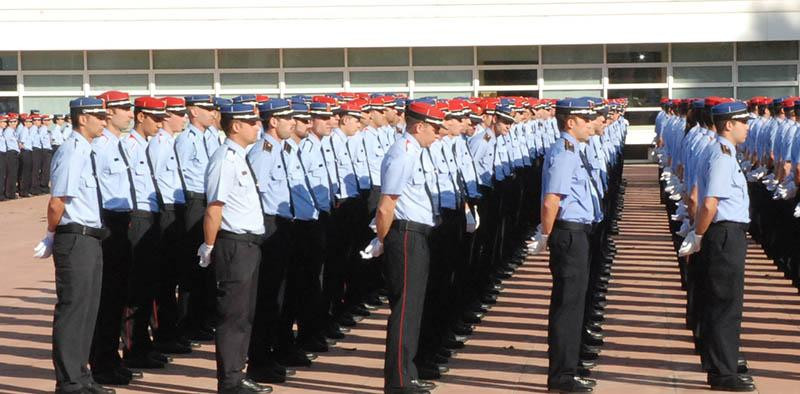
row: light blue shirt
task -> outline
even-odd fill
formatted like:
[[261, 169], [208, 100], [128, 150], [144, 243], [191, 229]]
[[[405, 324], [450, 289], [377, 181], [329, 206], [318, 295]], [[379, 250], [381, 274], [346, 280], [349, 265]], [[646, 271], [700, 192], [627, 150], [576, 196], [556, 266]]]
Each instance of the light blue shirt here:
[[492, 180], [494, 176], [494, 159], [496, 139], [491, 131], [485, 128], [482, 128], [474, 133], [469, 139], [469, 149], [473, 158], [478, 176], [482, 184], [488, 187], [492, 187]]
[[209, 161], [204, 181], [206, 186], [204, 190], [209, 204], [219, 202], [223, 204], [221, 229], [227, 231], [239, 234], [251, 233], [260, 235], [265, 233], [264, 221], [259, 200], [259, 193], [254, 178], [249, 169], [245, 155], [245, 148], [230, 140], [226, 140], [212, 155]]
[[280, 216], [287, 219], [293, 219], [290, 204], [290, 189], [285, 165], [288, 155], [283, 148], [283, 143], [265, 132], [263, 139], [259, 140], [250, 150], [247, 157], [257, 178], [264, 214]]
[[29, 128], [29, 138], [31, 142], [31, 147], [35, 149], [41, 149], [42, 145], [40, 133], [39, 126], [33, 125]]
[[372, 127], [367, 127], [360, 133], [362, 134], [361, 143], [366, 152], [367, 162], [368, 169], [370, 173], [370, 178], [373, 186], [379, 187], [381, 184], [380, 170], [382, 161], [386, 151], [384, 143], [387, 138], [386, 134], [382, 130], [378, 130]]
[[183, 174], [185, 184], [188, 191], [199, 193], [204, 193], [205, 188], [204, 183], [206, 168], [211, 155], [219, 148], [219, 141], [218, 134], [210, 128], [204, 132], [200, 130], [190, 123], [189, 126], [176, 138], [175, 145]]
[[44, 149], [48, 150], [52, 150], [51, 139], [52, 138], [50, 132], [47, 128], [47, 127], [43, 125], [39, 127], [39, 133], [41, 148]]
[[476, 165], [467, 146], [467, 141], [464, 135], [454, 138], [453, 143], [454, 156], [455, 158], [459, 173], [466, 188], [467, 195], [471, 198], [481, 197], [477, 186], [481, 183], [477, 175]]
[[599, 204], [595, 201], [596, 197], [591, 190], [592, 187], [588, 172], [583, 168], [579, 154], [580, 145], [576, 139], [567, 133], [562, 132], [561, 138], [552, 145], [545, 159], [543, 174], [543, 181], [542, 200], [546, 194], [556, 194], [561, 197], [560, 208], [557, 219], [561, 220], [586, 224], [591, 224], [595, 219], [594, 207]]
[[301, 163], [298, 144], [292, 139], [289, 139], [284, 142], [284, 148], [288, 154], [286, 161], [287, 171], [289, 179], [291, 198], [294, 208], [294, 218], [298, 220], [308, 221], [317, 220], [319, 216], [319, 212], [316, 200], [316, 196], [311, 192], [311, 186]]
[[340, 199], [355, 197], [359, 194], [359, 190], [358, 181], [355, 172], [355, 167], [346, 144], [348, 139], [341, 129], [334, 128], [329, 138], [323, 140], [323, 145], [330, 147], [333, 156], [336, 164], [334, 171], [336, 175], [338, 187], [336, 197]]
[[65, 197], [65, 211], [58, 225], [74, 223], [90, 227], [98, 228], [102, 227], [100, 216], [97, 192], [97, 181], [94, 176], [91, 163], [92, 147], [86, 139], [78, 133], [74, 133], [55, 154], [52, 161], [51, 182], [52, 186], [51, 191], [52, 197]]
[[362, 142], [364, 137], [365, 131], [361, 131], [347, 138], [346, 147], [352, 160], [355, 174], [358, 182], [359, 190], [368, 190], [371, 188], [372, 184], [371, 172], [369, 170], [366, 151]]
[[330, 212], [333, 200], [330, 174], [328, 173], [325, 159], [323, 153], [322, 142], [315, 134], [309, 133], [307, 137], [301, 140], [299, 156], [309, 184], [316, 199], [317, 208], [322, 211]]
[[174, 150], [175, 137], [166, 131], [162, 129], [148, 142], [147, 149], [147, 153], [151, 162], [153, 170], [162, 198], [164, 204], [185, 204], [185, 198], [178, 168], [179, 167]]
[[398, 220], [405, 220], [431, 226], [435, 225], [432, 196], [427, 187], [425, 172], [423, 170], [423, 149], [412, 135], [406, 133], [394, 143], [387, 153], [381, 167], [382, 178], [386, 181], [382, 184], [381, 191], [383, 195], [399, 196], [395, 207], [394, 218]]
[[120, 140], [111, 131], [104, 129], [102, 134], [92, 141], [93, 149], [96, 153], [97, 170], [99, 177], [104, 209], [114, 211], [131, 211], [133, 207], [129, 177], [129, 168], [126, 162], [130, 163]]
[[54, 145], [58, 146], [62, 144], [64, 142], [65, 138], [61, 127], [55, 124], [54, 123], [50, 132], [51, 134], [51, 144]]
[[153, 212], [159, 212], [159, 207], [153, 177], [147, 162], [146, 150], [148, 144], [145, 138], [136, 132], [132, 130], [127, 138], [123, 138], [123, 146], [128, 157], [133, 177], [134, 190], [136, 195], [137, 210]]
[[444, 138], [435, 140], [427, 150], [430, 158], [434, 165], [435, 170], [435, 182], [432, 188], [438, 195], [438, 203], [440, 209], [456, 209], [459, 191], [457, 187], [455, 178], [457, 175], [456, 165], [451, 150], [448, 156], [449, 145]]
[[24, 126], [18, 126], [16, 132], [16, 137], [18, 141], [22, 146], [23, 150], [31, 151], [33, 148], [32, 141], [29, 129]]
[[702, 203], [706, 197], [715, 197], [719, 199], [718, 207], [713, 222], [728, 221], [743, 223], [749, 223], [749, 199], [747, 182], [736, 158], [736, 149], [732, 142], [720, 136], [715, 142], [709, 145], [709, 158], [702, 173], [704, 176], [698, 177], [698, 203]]

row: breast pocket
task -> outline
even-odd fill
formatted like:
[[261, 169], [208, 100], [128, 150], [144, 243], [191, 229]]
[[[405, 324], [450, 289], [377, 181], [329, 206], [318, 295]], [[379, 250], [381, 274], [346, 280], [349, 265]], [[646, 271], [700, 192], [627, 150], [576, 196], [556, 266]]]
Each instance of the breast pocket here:
[[733, 188], [738, 191], [739, 195], [743, 197], [748, 195], [747, 183], [745, 178], [741, 170], [736, 170], [734, 173], [732, 183]]
[[148, 175], [148, 167], [146, 163], [142, 162], [141, 162], [136, 165], [135, 170], [135, 174], [139, 176], [144, 176]]
[[82, 183], [83, 187], [91, 189], [95, 189], [97, 187], [97, 183], [94, 177], [91, 173], [87, 173], [82, 176]]
[[425, 183], [425, 178], [426, 180], [425, 173], [421, 170], [423, 169], [419, 168], [414, 173], [412, 177], [412, 184], [417, 185], [421, 185]]
[[270, 180], [276, 182], [280, 181], [284, 181], [285, 183], [286, 178], [286, 174], [283, 167], [281, 166], [275, 166], [270, 173]]
[[177, 163], [175, 159], [174, 158], [170, 158], [170, 160], [168, 160], [165, 167], [166, 167], [167, 171], [169, 171], [171, 172], [177, 169]]
[[122, 160], [115, 160], [110, 163], [110, 164], [107, 170], [110, 174], [118, 174], [126, 171], [127, 170], [127, 166], [125, 164]]

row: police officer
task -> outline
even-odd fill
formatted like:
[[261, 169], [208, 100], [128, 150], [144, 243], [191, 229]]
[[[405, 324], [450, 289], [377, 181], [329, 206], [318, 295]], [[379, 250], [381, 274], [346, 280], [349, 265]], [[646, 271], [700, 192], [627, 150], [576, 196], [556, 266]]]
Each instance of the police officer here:
[[265, 229], [265, 239], [261, 248], [261, 266], [258, 277], [258, 293], [248, 356], [247, 377], [261, 383], [283, 383], [287, 376], [295, 373], [277, 362], [279, 318], [283, 301], [286, 273], [289, 264], [291, 236], [291, 223], [294, 218], [294, 206], [291, 197], [287, 165], [288, 154], [284, 148], [284, 141], [290, 138], [296, 121], [292, 116], [293, 112], [290, 103], [283, 99], [272, 99], [258, 105], [259, 116], [263, 124], [264, 134], [249, 151], [247, 159], [252, 167], [258, 183]]
[[94, 98], [79, 98], [70, 101], [70, 111], [75, 123], [75, 131], [54, 158], [52, 196], [48, 204], [47, 225], [47, 235], [35, 249], [35, 257], [46, 258], [53, 254], [55, 265], [57, 303], [55, 307], [53, 326], [53, 363], [55, 368], [57, 393], [113, 393], [114, 389], [107, 389], [94, 382], [91, 371], [87, 368], [91, 341], [99, 302], [102, 277], [102, 252], [100, 241], [106, 234], [100, 216], [101, 199], [95, 166], [95, 157], [90, 144], [93, 139], [100, 135], [105, 124], [106, 111], [102, 100]]
[[444, 114], [432, 105], [420, 102], [408, 106], [406, 115], [407, 133], [393, 144], [386, 156], [381, 169], [383, 184], [381, 189], [382, 193], [376, 215], [377, 240], [379, 244], [373, 254], [380, 254], [381, 249], [385, 249], [384, 271], [387, 282], [391, 312], [388, 322], [384, 371], [384, 391], [388, 393], [425, 393], [436, 386], [429, 382], [418, 380], [414, 359], [416, 354], [420, 324], [430, 260], [429, 237], [435, 223], [433, 198], [422, 167], [423, 148], [428, 147], [435, 141], [437, 132], [444, 119]]
[[29, 132], [29, 136], [32, 148], [31, 161], [31, 167], [30, 190], [32, 195], [37, 195], [41, 194], [40, 188], [42, 165], [42, 142], [40, 134], [41, 119], [41, 115], [37, 113], [32, 113], [29, 118], [32, 123], [28, 126]]
[[264, 223], [261, 211], [261, 200], [255, 176], [246, 159], [245, 148], [256, 141], [259, 117], [254, 106], [245, 103], [221, 107], [221, 125], [227, 137], [223, 146], [216, 150], [208, 161], [205, 188], [208, 204], [203, 222], [204, 242], [198, 250], [201, 267], [207, 267], [212, 263], [217, 285], [216, 293], [218, 320], [216, 324], [216, 341], [218, 393], [265, 393], [273, 391], [270, 387], [260, 385], [245, 377], [243, 373], [255, 310], [261, 254], [261, 245], [264, 235]]
[[703, 352], [705, 368], [708, 373], [708, 382], [713, 390], [736, 391], [755, 391], [751, 377], [737, 373], [739, 353], [744, 289], [744, 269], [747, 246], [746, 233], [749, 221], [749, 198], [746, 179], [740, 168], [736, 155], [738, 144], [744, 143], [747, 137], [749, 116], [746, 103], [735, 101], [715, 105], [711, 111], [717, 134], [717, 141], [709, 146], [710, 153], [708, 162], [702, 167], [698, 181], [698, 198], [699, 204], [694, 231], [689, 233], [681, 246], [680, 255], [686, 255], [699, 252], [703, 255], [699, 263], [703, 264], [705, 287], [705, 309], [700, 322], [704, 340]]
[[53, 152], [55, 152], [58, 148], [65, 140], [64, 129], [64, 116], [61, 114], [55, 114], [51, 117], [53, 118], [53, 122], [51, 130], [51, 135], [52, 139], [51, 141]]
[[32, 121], [29, 116], [25, 114], [20, 115], [21, 122], [16, 129], [16, 138], [19, 144], [20, 153], [17, 178], [18, 186], [17, 190], [20, 197], [31, 197], [31, 192], [33, 153], [33, 141], [30, 134], [30, 128], [32, 125]]
[[4, 201], [7, 199], [6, 192], [6, 182], [8, 163], [7, 157], [9, 154], [8, 144], [3, 134], [3, 129], [4, 131], [8, 124], [8, 119], [7, 115], [3, 114], [0, 117], [0, 201]]
[[164, 97], [166, 115], [158, 132], [148, 143], [146, 154], [148, 166], [155, 179], [155, 187], [160, 211], [158, 224], [160, 237], [158, 247], [158, 257], [162, 258], [158, 265], [158, 281], [155, 293], [156, 307], [155, 314], [158, 318], [158, 325], [153, 329], [154, 348], [164, 353], [184, 354], [192, 352], [190, 347], [199, 345], [179, 336], [177, 324], [179, 315], [176, 297], [176, 287], [187, 288], [187, 283], [180, 283], [180, 279], [186, 277], [180, 273], [193, 262], [182, 261], [186, 254], [181, 252], [185, 239], [185, 224], [184, 220], [185, 208], [184, 186], [180, 174], [180, 168], [174, 149], [175, 135], [184, 129], [186, 113], [185, 99], [177, 97]]
[[50, 128], [52, 127], [52, 116], [46, 114], [42, 116], [42, 123], [39, 127], [39, 134], [41, 142], [41, 168], [39, 189], [41, 193], [49, 193], [50, 171], [51, 162], [54, 149], [52, 145], [52, 136]]
[[549, 151], [545, 160], [543, 177], [541, 226], [541, 232], [537, 233], [532, 244], [532, 253], [538, 253], [547, 245], [550, 249], [550, 268], [553, 280], [548, 327], [548, 350], [549, 364], [547, 385], [550, 390], [562, 392], [591, 392], [596, 382], [576, 376], [579, 359], [585, 299], [588, 282], [590, 255], [590, 237], [599, 203], [587, 157], [579, 144], [588, 142], [590, 122], [596, 117], [592, 102], [585, 98], [559, 100], [556, 104], [556, 119], [562, 136]]
[[[202, 220], [206, 205], [205, 186], [204, 175], [209, 159], [219, 146], [218, 134], [212, 127], [217, 123], [215, 100], [209, 95], [194, 95], [185, 97], [189, 122], [185, 130], [177, 136], [174, 147], [177, 160], [181, 165], [181, 174], [185, 187], [184, 194], [186, 201], [185, 223], [187, 244], [185, 250], [187, 256], [183, 261], [190, 262], [197, 248], [202, 242]], [[186, 270], [188, 278], [184, 280], [192, 286], [181, 292], [180, 302], [182, 309], [186, 311], [181, 320], [181, 332], [190, 339], [208, 341], [213, 339], [212, 317], [210, 313], [214, 306], [214, 277], [206, 270], [199, 270], [196, 264], [191, 264]]]

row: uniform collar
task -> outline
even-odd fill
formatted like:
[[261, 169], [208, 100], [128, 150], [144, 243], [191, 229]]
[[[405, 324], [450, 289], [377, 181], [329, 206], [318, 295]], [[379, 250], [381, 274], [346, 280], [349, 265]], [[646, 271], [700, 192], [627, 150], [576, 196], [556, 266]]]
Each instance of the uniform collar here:
[[225, 143], [227, 147], [235, 152], [235, 153], [243, 158], [245, 157], [245, 148], [230, 139], [226, 139], [224, 143]]
[[203, 136], [205, 132], [203, 131], [202, 131], [194, 125], [190, 123], [189, 122], [188, 128], [187, 126], [189, 132], [195, 134], [202, 136]]
[[273, 146], [280, 146], [282, 142], [272, 136], [271, 134], [265, 132], [263, 137], [266, 141], [270, 142]]
[[408, 133], [404, 133], [404, 135], [403, 135], [406, 140], [406, 146], [410, 145], [414, 147], [416, 149], [421, 149], [421, 146], [417, 140], [412, 134]]
[[119, 140], [119, 138], [112, 132], [106, 128], [104, 128], [102, 134], [111, 141], [114, 142], [118, 142]]
[[146, 144], [147, 140], [141, 135], [137, 132], [132, 130], [130, 133], [130, 136], [136, 140], [138, 144], [139, 143]]
[[722, 144], [729, 148], [731, 152], [735, 152], [736, 149], [734, 143], [729, 140], [726, 138], [722, 136], [717, 136], [717, 140]]
[[570, 134], [566, 132], [561, 132], [561, 137], [572, 143], [572, 144], [577, 146], [579, 143], [575, 137], [574, 137]]

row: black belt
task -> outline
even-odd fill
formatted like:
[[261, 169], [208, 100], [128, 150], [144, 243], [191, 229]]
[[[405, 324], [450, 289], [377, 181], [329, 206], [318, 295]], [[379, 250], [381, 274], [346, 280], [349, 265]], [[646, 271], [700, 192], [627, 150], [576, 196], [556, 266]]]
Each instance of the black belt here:
[[141, 210], [135, 210], [131, 212], [130, 211], [130, 216], [133, 217], [143, 218], [150, 219], [154, 218], [156, 214], [156, 212], [147, 211]]
[[206, 200], [206, 196], [204, 193], [200, 193], [188, 191], [184, 191], [185, 198], [188, 200], [188, 199], [197, 200]]
[[77, 223], [68, 223], [70, 224], [61, 225], [57, 226], [55, 233], [62, 234], [76, 234], [88, 236], [101, 240], [105, 239], [110, 235], [110, 231], [105, 228], [98, 228], [81, 225]]
[[403, 220], [394, 220], [391, 225], [391, 228], [400, 231], [410, 231], [420, 233], [424, 235], [429, 236], [432, 230], [432, 226], [427, 225], [411, 221]]
[[184, 207], [184, 204], [162, 204], [164, 205], [160, 208], [166, 211], [174, 211], [177, 209], [175, 208], [180, 208]]
[[714, 225], [725, 227], [731, 227], [740, 229], [746, 232], [749, 228], [749, 223], [745, 223], [730, 221], [719, 221], [711, 224], [711, 226], [716, 226]]
[[226, 239], [238, 241], [246, 242], [259, 245], [263, 243], [264, 239], [264, 234], [255, 234], [249, 233], [239, 234], [231, 232], [224, 230], [219, 230], [217, 237], [219, 239]]
[[566, 230], [567, 231], [582, 231], [588, 233], [592, 233], [592, 225], [588, 224], [566, 221], [561, 220], [557, 220], [554, 224], [554, 229]]
[[104, 209], [101, 212], [101, 217], [105, 219], [112, 219], [110, 220], [119, 219], [129, 219], [130, 217], [130, 211], [116, 211]]

